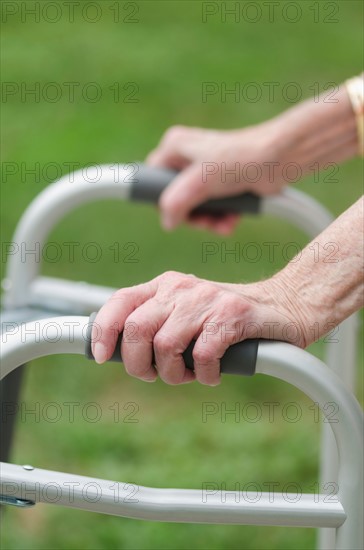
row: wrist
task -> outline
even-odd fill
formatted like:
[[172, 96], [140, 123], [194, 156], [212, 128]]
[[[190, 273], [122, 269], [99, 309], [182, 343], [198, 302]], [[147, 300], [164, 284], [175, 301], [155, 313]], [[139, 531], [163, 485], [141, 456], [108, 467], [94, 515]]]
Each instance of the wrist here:
[[[260, 325], [262, 332], [258, 337], [284, 340], [304, 348], [337, 326], [348, 317], [363, 306], [363, 202], [362, 197], [339, 217], [311, 243], [287, 264], [285, 268], [266, 281], [241, 286], [240, 293], [252, 303], [250, 319]], [[277, 323], [274, 336], [269, 332], [267, 323]]]
[[305, 348], [334, 328], [338, 323], [335, 300], [330, 292], [326, 292], [325, 286], [322, 281], [316, 281], [312, 285], [312, 273], [310, 269], [292, 269], [292, 265], [288, 264], [284, 269], [275, 275], [272, 279], [272, 286], [275, 290], [275, 297], [280, 306], [293, 318], [301, 337], [298, 346]]
[[276, 140], [275, 148], [279, 159], [282, 164], [295, 163], [299, 165], [303, 176], [308, 173], [312, 164], [316, 163], [321, 170], [329, 162], [341, 162], [356, 155], [358, 144], [356, 122], [349, 96], [345, 87], [341, 86], [331, 99], [325, 96], [316, 100], [312, 99], [302, 102], [283, 113], [271, 121], [272, 132]]
[[247, 336], [260, 338], [286, 341], [299, 347], [304, 348], [312, 342], [312, 338], [310, 338], [309, 327], [312, 319], [310, 312], [300, 307], [300, 303], [291, 284], [287, 284], [285, 277], [281, 272], [269, 279], [255, 283], [246, 285], [242, 285], [240, 290], [244, 298], [248, 297], [248, 300], [252, 303], [251, 324], [256, 327], [256, 335]]

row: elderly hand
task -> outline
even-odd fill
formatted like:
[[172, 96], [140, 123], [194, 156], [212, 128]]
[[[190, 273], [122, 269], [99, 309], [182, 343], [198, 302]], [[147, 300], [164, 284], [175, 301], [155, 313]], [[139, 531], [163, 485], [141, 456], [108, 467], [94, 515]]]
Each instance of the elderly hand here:
[[277, 158], [278, 140], [275, 139], [275, 127], [271, 122], [242, 130], [224, 131], [210, 130], [177, 126], [172, 127], [166, 132], [157, 148], [148, 156], [147, 163], [152, 166], [173, 168], [182, 171], [161, 196], [160, 203], [163, 224], [166, 229], [171, 229], [183, 221], [188, 220], [192, 225], [213, 230], [222, 234], [231, 233], [240, 216], [230, 214], [218, 219], [211, 216], [188, 216], [192, 209], [208, 199], [235, 195], [250, 191], [262, 195], [278, 193], [284, 183]]
[[224, 234], [231, 233], [239, 218], [235, 215], [229, 215], [217, 220], [210, 216], [201, 216], [191, 219], [190, 212], [197, 206], [208, 199], [236, 195], [248, 191], [260, 195], [274, 194], [279, 192], [284, 185], [290, 184], [312, 172], [317, 179], [317, 169], [335, 169], [335, 164], [357, 155], [358, 141], [355, 117], [347, 91], [343, 85], [335, 96], [335, 100], [325, 100], [326, 94], [298, 104], [274, 118], [257, 125], [237, 130], [223, 131], [177, 126], [172, 127], [165, 133], [156, 149], [147, 157], [147, 162], [153, 166], [173, 168], [182, 171], [161, 196], [160, 203], [163, 224], [166, 229], [172, 229], [183, 221]]
[[[250, 284], [217, 283], [174, 272], [167, 272], [146, 283], [117, 291], [101, 309], [96, 318], [92, 336], [92, 351], [97, 362], [101, 363], [110, 358], [114, 350], [119, 333], [123, 331], [121, 351], [126, 370], [129, 374], [147, 381], [154, 381], [158, 373], [165, 382], [172, 384], [189, 382], [195, 378], [203, 384], [215, 385], [219, 383], [220, 360], [229, 346], [247, 338], [257, 338], [283, 340], [304, 348], [331, 330], [363, 305], [363, 202], [362, 197], [315, 239], [315, 246], [309, 245], [282, 270], [266, 281]], [[194, 373], [185, 368], [182, 355], [192, 340], [196, 341], [193, 349]]]
[[[301, 346], [305, 346], [304, 322], [297, 325], [298, 311], [293, 315], [289, 310], [293, 311], [292, 306], [278, 282], [273, 279], [265, 282], [245, 285], [212, 282], [176, 272], [167, 272], [149, 282], [117, 291], [98, 313], [93, 334], [93, 353], [97, 362], [102, 363], [112, 355], [119, 333], [124, 330], [121, 351], [126, 371], [131, 375], [146, 381], [154, 381], [158, 374], [167, 384], [182, 384], [196, 379], [203, 384], [214, 385], [219, 384], [220, 372], [220, 360], [229, 346], [247, 338], [270, 338], [286, 340]], [[193, 352], [194, 372], [185, 368], [182, 354], [192, 340], [196, 340]]]

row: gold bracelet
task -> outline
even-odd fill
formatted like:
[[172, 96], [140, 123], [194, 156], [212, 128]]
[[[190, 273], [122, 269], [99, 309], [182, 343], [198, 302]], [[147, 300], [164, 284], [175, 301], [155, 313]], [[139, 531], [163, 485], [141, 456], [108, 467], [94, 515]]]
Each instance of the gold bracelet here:
[[353, 78], [346, 81], [345, 84], [356, 118], [357, 131], [358, 137], [358, 151], [361, 156], [364, 156], [364, 74]]

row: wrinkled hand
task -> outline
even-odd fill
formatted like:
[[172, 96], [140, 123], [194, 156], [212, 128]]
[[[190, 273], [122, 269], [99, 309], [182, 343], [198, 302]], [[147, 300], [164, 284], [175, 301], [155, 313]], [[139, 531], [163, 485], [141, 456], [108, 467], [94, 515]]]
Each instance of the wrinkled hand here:
[[[304, 335], [300, 325], [291, 331], [283, 329], [296, 321], [296, 316], [289, 311], [289, 303], [280, 287], [273, 280], [246, 285], [210, 282], [193, 276], [172, 272], [168, 272], [146, 283], [117, 291], [101, 309], [95, 320], [92, 349], [97, 362], [101, 363], [110, 358], [114, 350], [119, 333], [124, 331], [121, 352], [126, 371], [131, 375], [146, 381], [154, 381], [158, 374], [167, 384], [181, 384], [197, 379], [201, 384], [215, 385], [219, 383], [220, 373], [220, 360], [229, 346], [247, 338], [271, 338], [291, 341], [297, 345], [305, 346]], [[194, 372], [186, 369], [182, 355], [192, 340], [196, 340], [193, 352]]]
[[172, 127], [165, 133], [156, 149], [149, 154], [146, 162], [151, 166], [172, 168], [182, 171], [160, 197], [160, 206], [163, 226], [167, 229], [171, 229], [186, 219], [195, 226], [210, 229], [223, 234], [231, 233], [239, 219], [238, 215], [227, 215], [219, 219], [205, 215], [191, 218], [189, 214], [195, 207], [208, 199], [235, 195], [245, 192], [252, 192], [262, 195], [278, 193], [284, 184], [278, 160], [278, 141], [275, 137], [275, 125], [271, 122], [241, 130], [223, 131], [177, 126]]

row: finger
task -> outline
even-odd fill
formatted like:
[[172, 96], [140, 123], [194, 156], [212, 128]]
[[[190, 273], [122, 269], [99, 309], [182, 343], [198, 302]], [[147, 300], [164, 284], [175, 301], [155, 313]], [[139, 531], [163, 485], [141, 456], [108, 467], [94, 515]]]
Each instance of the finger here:
[[179, 125], [175, 126], [171, 126], [163, 135], [157, 147], [148, 154], [146, 161], [150, 166], [174, 168], [181, 170], [190, 164], [196, 153], [196, 145], [201, 142], [201, 130], [184, 126]]
[[171, 229], [175, 227], [185, 219], [190, 211], [205, 200], [207, 196], [207, 185], [202, 180], [202, 165], [198, 163], [189, 166], [176, 176], [172, 182], [163, 192], [159, 201], [159, 205], [161, 210], [162, 224], [165, 229]]
[[156, 364], [159, 376], [165, 383], [173, 385], [187, 383], [194, 380], [195, 376], [192, 370], [186, 369], [182, 354], [188, 346], [198, 330], [198, 326], [188, 322], [184, 316], [172, 314], [164, 324], [155, 336], [153, 344]]
[[169, 128], [163, 135], [156, 149], [152, 151], [147, 157], [146, 161], [148, 165], [159, 167], [168, 167], [177, 169], [181, 169], [187, 166], [191, 162], [191, 158], [186, 149], [191, 142], [191, 138], [195, 136], [196, 132], [192, 129], [184, 126], [177, 125]]
[[229, 345], [221, 336], [221, 331], [217, 330], [214, 334], [209, 333], [208, 335], [203, 331], [197, 339], [193, 350], [194, 368], [196, 380], [202, 384], [213, 386], [220, 384], [220, 360], [223, 356], [229, 346]]
[[175, 151], [161, 147], [152, 151], [146, 158], [146, 164], [153, 167], [161, 167], [172, 168], [178, 170], [183, 169], [188, 163], [185, 157], [181, 154]]
[[114, 350], [118, 336], [124, 327], [125, 321], [131, 312], [147, 300], [154, 296], [157, 288], [157, 283], [155, 279], [147, 283], [128, 288], [121, 289], [114, 294], [99, 311], [95, 320], [92, 332], [92, 351], [96, 361], [101, 364], [110, 358]]
[[167, 304], [151, 299], [146, 302], [136, 309], [126, 320], [125, 327], [132, 326], [131, 336], [129, 337], [126, 330], [124, 331], [121, 350], [124, 365], [128, 374], [134, 377], [147, 381], [154, 381], [157, 377], [157, 372], [153, 365], [153, 340], [156, 334], [170, 314], [172, 307]]

